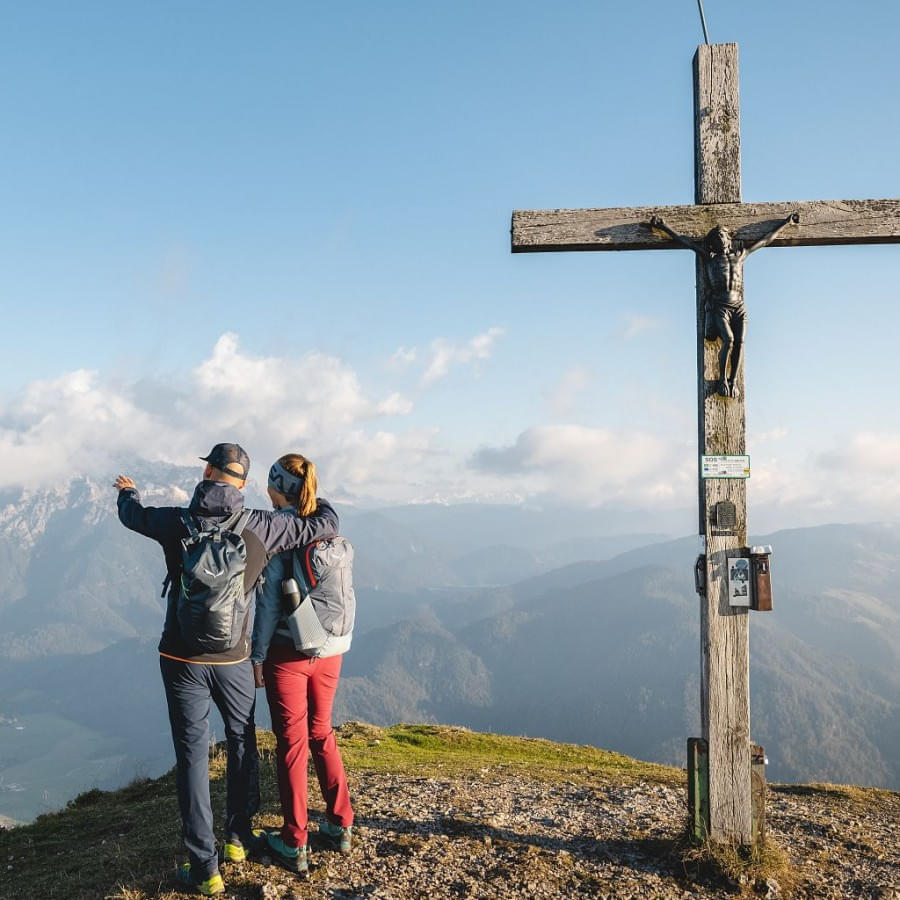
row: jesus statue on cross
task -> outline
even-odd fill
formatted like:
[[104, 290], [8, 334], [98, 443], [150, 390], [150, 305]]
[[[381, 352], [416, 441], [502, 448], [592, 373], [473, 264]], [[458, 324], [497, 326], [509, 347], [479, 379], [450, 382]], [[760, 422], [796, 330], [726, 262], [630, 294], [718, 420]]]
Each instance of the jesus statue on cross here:
[[738, 397], [738, 389], [736, 385], [737, 374], [740, 370], [747, 319], [743, 296], [743, 262], [750, 253], [769, 245], [788, 224], [799, 224], [799, 214], [794, 212], [763, 237], [748, 246], [734, 239], [726, 227], [718, 225], [709, 232], [701, 243], [676, 233], [657, 215], [652, 216], [646, 227], [661, 230], [679, 243], [695, 252], [702, 263], [709, 290], [709, 301], [705, 311], [705, 340], [722, 339], [719, 355], [719, 378], [715, 392], [725, 397]]

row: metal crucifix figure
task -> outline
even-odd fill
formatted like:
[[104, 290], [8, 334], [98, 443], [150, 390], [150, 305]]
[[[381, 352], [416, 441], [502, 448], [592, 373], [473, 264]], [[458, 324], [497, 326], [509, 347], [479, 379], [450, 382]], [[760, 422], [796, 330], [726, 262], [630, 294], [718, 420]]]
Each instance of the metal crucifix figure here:
[[706, 340], [722, 339], [719, 357], [719, 377], [715, 392], [725, 397], [738, 397], [736, 382], [741, 363], [747, 319], [743, 296], [743, 262], [749, 254], [772, 243], [782, 230], [790, 224], [799, 224], [799, 213], [794, 212], [763, 237], [748, 245], [734, 239], [727, 227], [718, 224], [707, 234], [702, 243], [679, 234], [669, 227], [660, 216], [654, 215], [645, 226], [663, 231], [674, 240], [695, 252], [700, 260], [709, 287], [708, 302], [705, 308], [705, 322], [704, 335]]

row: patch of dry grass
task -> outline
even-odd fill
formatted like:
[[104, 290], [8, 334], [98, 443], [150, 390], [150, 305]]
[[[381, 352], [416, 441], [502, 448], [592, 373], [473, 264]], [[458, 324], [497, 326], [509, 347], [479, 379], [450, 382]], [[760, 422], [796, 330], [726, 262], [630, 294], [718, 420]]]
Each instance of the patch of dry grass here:
[[764, 883], [769, 879], [778, 882], [779, 896], [790, 899], [799, 882], [797, 873], [784, 849], [768, 836], [759, 847], [744, 847], [733, 841], [720, 842], [709, 839], [699, 845], [692, 842], [686, 829], [684, 838], [677, 849], [686, 874], [696, 881], [711, 882], [723, 881], [732, 888], [737, 888], [745, 895], [758, 895], [758, 889], [765, 893]]

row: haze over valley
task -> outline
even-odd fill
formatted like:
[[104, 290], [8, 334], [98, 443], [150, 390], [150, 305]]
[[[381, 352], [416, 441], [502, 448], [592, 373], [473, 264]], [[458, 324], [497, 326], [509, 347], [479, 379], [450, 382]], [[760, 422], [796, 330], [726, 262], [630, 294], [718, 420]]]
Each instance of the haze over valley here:
[[[342, 510], [343, 531], [355, 544], [358, 623], [337, 696], [336, 721], [359, 719], [378, 724], [423, 720], [591, 744], [654, 761], [684, 764], [684, 738], [699, 734], [699, 608], [691, 574], [698, 540], [641, 528], [654, 517], [610, 509], [438, 504]], [[115, 517], [114, 490], [90, 479], [75, 479], [65, 488], [6, 493], [0, 514], [0, 816], [24, 822], [93, 786], [111, 787], [170, 768], [173, 758], [155, 647], [162, 621], [162, 556], [157, 545], [123, 529]], [[774, 546], [775, 612], [751, 615], [751, 716], [753, 739], [766, 746], [771, 780], [847, 782], [900, 789], [900, 529], [893, 525], [825, 525], [753, 537]], [[148, 504], [184, 503], [198, 472], [145, 463], [133, 470]], [[259, 722], [269, 724], [264, 697], [259, 693]]]

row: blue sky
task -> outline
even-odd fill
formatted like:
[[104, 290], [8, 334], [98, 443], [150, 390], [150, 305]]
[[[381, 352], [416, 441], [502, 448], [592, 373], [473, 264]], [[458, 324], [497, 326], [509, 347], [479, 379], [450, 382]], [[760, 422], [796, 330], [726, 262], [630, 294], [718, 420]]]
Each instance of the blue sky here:
[[[286, 449], [302, 449], [320, 464], [326, 490], [359, 503], [478, 499], [684, 508], [690, 531], [696, 454], [693, 261], [688, 253], [510, 255], [507, 229], [512, 209], [690, 203], [693, 197], [691, 59], [702, 34], [695, 0], [645, 2], [272, 3], [115, 2], [0, 4], [3, 150], [0, 168], [0, 268], [5, 326], [0, 412], [3, 484], [36, 484], [80, 468], [101, 471], [132, 454], [189, 463], [215, 439], [238, 439], [261, 464]], [[900, 247], [770, 249], [753, 256], [746, 273], [749, 449], [753, 460], [751, 524], [761, 528], [834, 520], [891, 518], [900, 498], [900, 414], [897, 410]], [[705, 0], [711, 40], [740, 46], [743, 194], [747, 202], [897, 197], [899, 5], [811, 2], [737, 4]]]

